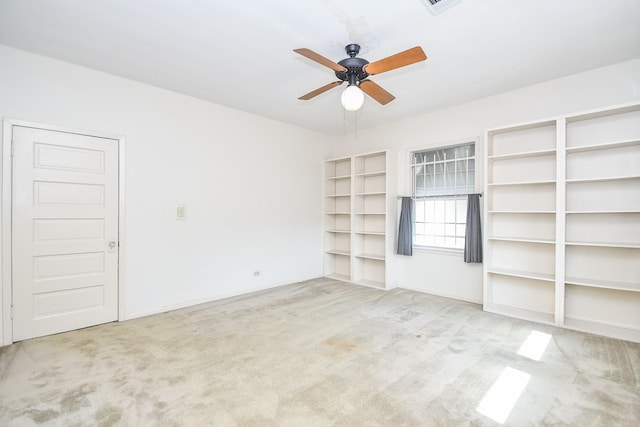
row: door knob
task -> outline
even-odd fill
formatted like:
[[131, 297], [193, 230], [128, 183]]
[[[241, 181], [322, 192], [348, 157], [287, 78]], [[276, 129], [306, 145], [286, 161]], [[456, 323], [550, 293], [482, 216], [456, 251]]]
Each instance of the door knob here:
[[114, 251], [116, 247], [116, 242], [117, 241], [113, 240], [108, 243], [109, 251], [110, 252], [114, 252]]

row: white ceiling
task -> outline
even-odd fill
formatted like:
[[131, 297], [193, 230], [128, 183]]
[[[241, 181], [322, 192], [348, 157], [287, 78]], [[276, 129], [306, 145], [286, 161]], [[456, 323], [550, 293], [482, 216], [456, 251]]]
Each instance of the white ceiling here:
[[345, 116], [339, 100], [343, 85], [306, 102], [296, 98], [336, 79], [332, 71], [292, 51], [303, 46], [337, 62], [346, 57], [344, 46], [352, 42], [362, 45], [360, 56], [372, 62], [420, 44], [428, 55], [427, 61], [371, 77], [398, 99], [383, 107], [368, 97], [356, 117], [359, 129], [488, 96], [531, 84], [640, 57], [640, 0], [465, 0], [435, 16], [418, 0], [242, 0], [0, 0], [0, 43], [179, 92], [291, 124], [328, 133], [341, 133], [354, 113]]

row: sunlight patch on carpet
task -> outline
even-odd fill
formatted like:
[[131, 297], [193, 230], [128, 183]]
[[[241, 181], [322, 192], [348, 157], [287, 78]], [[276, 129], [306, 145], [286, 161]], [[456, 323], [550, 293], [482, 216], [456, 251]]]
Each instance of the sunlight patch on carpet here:
[[518, 399], [530, 379], [530, 375], [516, 369], [508, 367], [503, 370], [500, 376], [486, 394], [476, 409], [480, 413], [501, 424], [505, 422]]
[[531, 359], [536, 361], [540, 361], [552, 337], [552, 335], [533, 330], [528, 337], [521, 346], [517, 354]]

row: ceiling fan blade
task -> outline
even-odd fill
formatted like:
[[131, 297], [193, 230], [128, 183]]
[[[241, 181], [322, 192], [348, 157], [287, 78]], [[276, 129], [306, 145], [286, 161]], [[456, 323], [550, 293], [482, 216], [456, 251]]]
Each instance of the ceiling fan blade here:
[[395, 96], [388, 92], [380, 86], [372, 81], [367, 79], [360, 82], [360, 87], [362, 90], [364, 92], [381, 104], [385, 105], [395, 99]]
[[336, 71], [341, 72], [345, 72], [346, 68], [332, 61], [309, 49], [305, 48], [301, 48], [299, 49], [294, 49], [294, 53], [295, 52], [310, 59]]
[[420, 46], [415, 47], [407, 50], [371, 63], [370, 63], [363, 68], [365, 72], [371, 75], [379, 74], [391, 70], [412, 64], [418, 62], [423, 61], [428, 58]]
[[325, 92], [334, 87], [341, 85], [344, 81], [335, 81], [319, 88], [300, 97], [297, 99], [304, 100], [308, 100], [320, 94]]

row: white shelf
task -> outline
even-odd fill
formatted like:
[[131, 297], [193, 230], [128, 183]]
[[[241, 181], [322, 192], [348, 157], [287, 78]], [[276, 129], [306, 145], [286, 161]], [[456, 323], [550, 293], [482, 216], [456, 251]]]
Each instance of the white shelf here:
[[385, 232], [381, 232], [363, 231], [356, 231], [355, 234], [365, 235], [384, 236], [385, 236], [386, 233]]
[[604, 287], [600, 287], [566, 284], [566, 315], [565, 322], [568, 327], [575, 328], [581, 328], [586, 332], [601, 334], [617, 338], [640, 342], [640, 300], [640, 292]]
[[360, 177], [366, 177], [379, 176], [386, 175], [386, 171], [374, 171], [372, 172], [358, 173], [353, 176]]
[[325, 196], [331, 198], [344, 197], [349, 197], [352, 195], [350, 194], [328, 194]]
[[589, 183], [598, 182], [619, 181], [640, 179], [640, 176], [616, 176], [612, 177], [597, 177], [577, 179], [568, 179], [565, 181], [567, 184], [578, 183]]
[[359, 280], [354, 282], [354, 283], [359, 285], [383, 289], [385, 288], [385, 284], [386, 283], [377, 281], [369, 280]]
[[519, 242], [526, 243], [549, 244], [555, 244], [555, 240], [545, 239], [531, 239], [527, 238], [505, 237], [497, 237], [493, 236], [488, 238], [488, 240], [493, 241]]
[[357, 212], [354, 214], [359, 215], [386, 215], [386, 213], [384, 212]]
[[529, 321], [546, 324], [554, 324], [554, 314], [545, 313], [509, 306], [494, 303], [484, 307], [485, 311]]
[[351, 215], [351, 213], [347, 211], [344, 211], [340, 212], [326, 212], [326, 215]]
[[604, 242], [581, 242], [567, 241], [566, 244], [568, 246], [577, 246], [598, 247], [613, 248], [634, 249], [640, 249], [640, 243], [626, 243]]
[[326, 253], [335, 255], [344, 256], [349, 256], [351, 255], [350, 252], [346, 251], [336, 250], [327, 250]]
[[372, 196], [383, 195], [383, 196], [387, 194], [386, 192], [364, 192], [360, 193], [356, 193], [355, 196]]
[[387, 166], [387, 153], [384, 151], [380, 151], [367, 154], [358, 155], [353, 157], [354, 173], [358, 175], [374, 174], [378, 174], [386, 172]]
[[593, 334], [594, 333], [618, 339], [635, 342], [640, 342], [640, 331], [635, 328], [631, 328], [624, 325], [606, 323], [583, 318], [574, 317], [567, 315], [563, 326], [569, 329]]
[[385, 260], [385, 256], [383, 255], [374, 254], [358, 253], [359, 254], [355, 254], [355, 257], [359, 258], [377, 260], [383, 261]]
[[502, 155], [495, 155], [489, 156], [486, 158], [490, 161], [506, 160], [513, 159], [525, 158], [543, 156], [551, 155], [556, 153], [556, 149], [545, 149], [541, 150], [537, 150], [515, 153], [506, 154]]
[[497, 268], [488, 268], [487, 272], [491, 274], [495, 274], [516, 277], [536, 280], [552, 282], [555, 282], [555, 278], [553, 274], [548, 274], [536, 272], [513, 270], [509, 269]]
[[332, 229], [328, 229], [325, 231], [329, 233], [344, 234], [349, 234], [352, 232], [349, 230], [342, 230]]
[[567, 116], [567, 123], [573, 123], [583, 121], [587, 121], [596, 119], [623, 115], [627, 113], [631, 113], [640, 111], [640, 104], [636, 102], [622, 105], [603, 109], [598, 109], [593, 111], [578, 113]]
[[590, 210], [581, 210], [577, 211], [567, 211], [564, 213], [569, 214], [635, 214], [640, 213], [640, 210], [602, 210], [598, 211]]
[[543, 180], [539, 181], [521, 181], [509, 182], [491, 183], [487, 184], [490, 189], [490, 187], [511, 186], [520, 186], [535, 185], [556, 184], [556, 180]]
[[326, 180], [330, 181], [335, 180], [350, 179], [351, 177], [351, 175], [343, 175], [341, 176], [335, 176], [327, 177]]
[[640, 292], [640, 283], [629, 283], [605, 280], [588, 279], [584, 278], [570, 277], [565, 277], [565, 283], [571, 285], [581, 286], [592, 287], [622, 291], [636, 292]]
[[629, 140], [625, 140], [608, 142], [600, 144], [595, 144], [580, 146], [566, 147], [566, 152], [567, 154], [593, 151], [611, 149], [627, 147], [636, 145], [640, 145], [640, 139], [631, 139]]
[[525, 211], [505, 210], [491, 210], [486, 213], [493, 214], [556, 214], [556, 211]]

